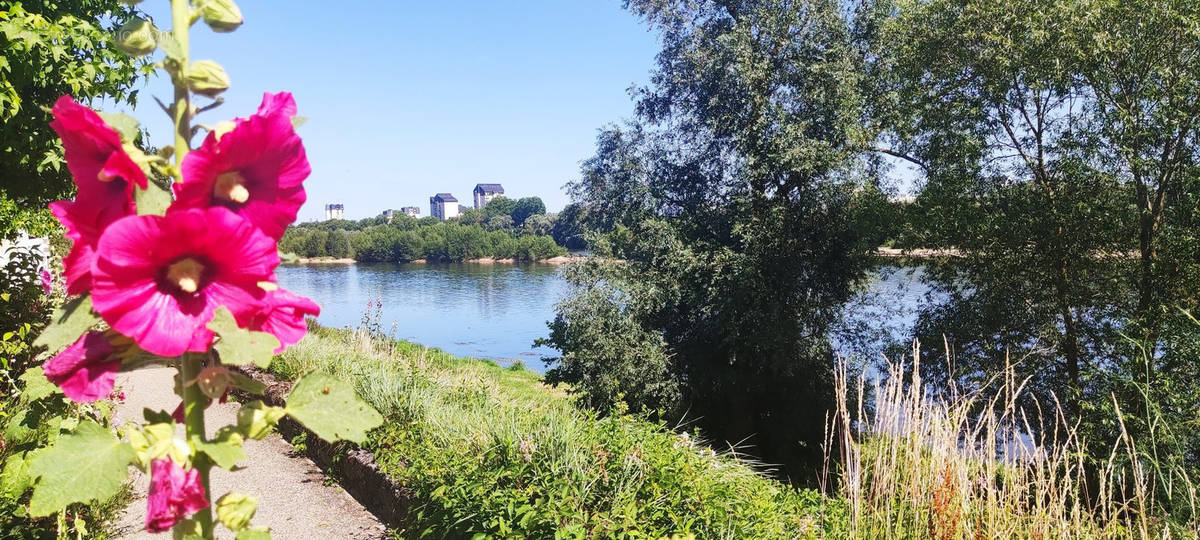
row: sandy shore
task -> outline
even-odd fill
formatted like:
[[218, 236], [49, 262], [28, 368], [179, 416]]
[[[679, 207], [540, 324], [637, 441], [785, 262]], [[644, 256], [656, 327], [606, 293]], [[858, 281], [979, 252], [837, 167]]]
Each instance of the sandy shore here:
[[322, 264], [354, 264], [356, 261], [350, 258], [341, 258], [320, 257], [316, 258], [298, 258], [293, 261], [290, 261], [286, 264], [311, 264], [315, 265]]

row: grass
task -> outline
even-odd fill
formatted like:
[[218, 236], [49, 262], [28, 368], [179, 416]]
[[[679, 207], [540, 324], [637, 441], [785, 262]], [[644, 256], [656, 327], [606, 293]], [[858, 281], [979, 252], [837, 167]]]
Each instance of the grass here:
[[[840, 463], [837, 494], [847, 505], [846, 521], [838, 536], [853, 538], [1096, 538], [1195, 538], [1200, 524], [1173, 521], [1154, 496], [1153, 482], [1165, 479], [1176, 481], [1189, 500], [1174, 502], [1196, 508], [1195, 489], [1183, 471], [1160, 471], [1147, 462], [1128, 433], [1112, 448], [1105, 463], [1088, 466], [1085, 446], [1056, 403], [1029, 410], [1019, 406], [1025, 384], [1010, 371], [1001, 375], [998, 391], [960, 394], [952, 389], [936, 398], [920, 378], [920, 355], [915, 351], [913, 364], [892, 363], [887, 377], [871, 386], [850, 379], [844, 365], [838, 367], [836, 385], [839, 406], [827, 445], [830, 461]], [[873, 407], [863, 407], [869, 396], [874, 396]]]
[[408, 343], [370, 340], [354, 333], [317, 328], [272, 364], [274, 374], [292, 379], [316, 369], [353, 381], [360, 394], [388, 418], [385, 426], [373, 432], [368, 444], [385, 472], [414, 493], [415, 505], [402, 537], [467, 537], [478, 534], [500, 537], [631, 538], [693, 537], [704, 538], [790, 538], [819, 536], [825, 521], [842, 509], [813, 491], [797, 490], [762, 476], [751, 463], [732, 455], [720, 455], [697, 443], [696, 435], [678, 434], [660, 425], [627, 415], [600, 417], [575, 407], [566, 393], [541, 384], [538, 374], [522, 369], [507, 369], [490, 362], [461, 358]]

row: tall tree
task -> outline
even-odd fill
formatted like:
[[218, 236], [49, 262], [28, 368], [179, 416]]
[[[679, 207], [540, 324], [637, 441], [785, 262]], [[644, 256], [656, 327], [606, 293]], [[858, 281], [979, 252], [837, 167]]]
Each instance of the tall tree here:
[[[595, 295], [595, 300], [623, 302], [619, 309], [574, 310], [566, 303], [555, 322], [556, 336], [587, 336], [568, 327], [603, 313], [618, 313], [640, 323], [639, 339], [661, 334], [672, 375], [683, 392], [675, 412], [693, 419], [721, 444], [739, 444], [768, 462], [784, 464], [792, 479], [807, 480], [805, 465], [816, 463], [831, 391], [832, 353], [825, 333], [864, 272], [865, 248], [848, 217], [855, 184], [870, 180], [862, 160], [860, 69], [848, 22], [835, 2], [817, 0], [748, 2], [645, 0], [627, 2], [627, 6], [661, 33], [663, 45], [649, 86], [637, 92], [637, 120], [631, 127], [602, 130], [596, 155], [584, 163], [581, 178], [569, 187], [593, 226], [609, 232], [595, 248], [620, 260], [578, 280], [584, 286], [597, 276], [624, 291], [620, 294]], [[566, 354], [595, 352], [575, 339], [553, 343]]]
[[[949, 301], [931, 307], [922, 315], [921, 332], [933, 344], [948, 338], [956, 361], [927, 363], [934, 377], [977, 385], [1014, 359], [1044, 405], [1062, 397], [1071, 423], [1078, 421], [1100, 459], [1119, 434], [1111, 404], [1115, 395], [1126, 414], [1124, 426], [1156, 452], [1152, 433], [1195, 433], [1191, 420], [1200, 400], [1195, 364], [1196, 326], [1179, 308], [1196, 309], [1195, 279], [1200, 278], [1195, 215], [1200, 87], [1200, 7], [1189, 1], [1038, 0], [1011, 4], [976, 0], [921, 0], [879, 3], [877, 31], [864, 37], [874, 84], [872, 116], [897, 155], [921, 166], [924, 188], [917, 205], [924, 208], [929, 237], [965, 254], [935, 267]], [[1198, 447], [1190, 442], [1171, 449], [1177, 458], [1196, 463]], [[1151, 427], [1163, 419], [1172, 429]]]

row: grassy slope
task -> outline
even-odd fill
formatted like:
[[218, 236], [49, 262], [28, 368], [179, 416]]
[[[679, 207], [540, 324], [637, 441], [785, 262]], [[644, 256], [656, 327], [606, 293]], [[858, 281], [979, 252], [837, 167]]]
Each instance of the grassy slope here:
[[691, 534], [703, 538], [792, 538], [818, 534], [820, 515], [828, 506], [815, 491], [798, 491], [757, 474], [747, 463], [716, 454], [658, 425], [628, 416], [598, 418], [573, 406], [564, 392], [543, 386], [534, 372], [504, 369], [490, 362], [457, 358], [443, 352], [406, 343], [377, 344], [344, 332], [318, 329], [272, 364], [275, 374], [293, 379], [311, 370], [323, 370], [352, 381], [361, 395], [387, 416], [388, 424], [374, 432], [368, 445], [387, 473], [414, 491], [417, 507], [405, 536], [458, 537], [478, 533], [509, 537], [658, 537]]

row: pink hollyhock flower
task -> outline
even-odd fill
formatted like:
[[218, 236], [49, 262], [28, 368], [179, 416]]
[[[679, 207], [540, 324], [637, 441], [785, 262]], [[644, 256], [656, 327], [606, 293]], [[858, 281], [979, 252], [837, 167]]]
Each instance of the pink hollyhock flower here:
[[48, 295], [52, 294], [53, 290], [53, 276], [48, 270], [43, 268], [39, 272], [39, 283], [45, 294]]
[[275, 242], [247, 220], [222, 207], [206, 209], [174, 210], [163, 216], [148, 215], [126, 217], [110, 225], [99, 241], [93, 272], [92, 296], [94, 309], [115, 330], [131, 338], [143, 349], [157, 355], [171, 357], [189, 351], [202, 352], [207, 350], [214, 336], [206, 327], [217, 307], [227, 306], [237, 318], [259, 311], [264, 292], [257, 284], [270, 279], [279, 261]]
[[112, 392], [120, 365], [120, 359], [115, 356], [116, 350], [102, 332], [92, 331], [82, 336], [75, 342], [43, 365], [43, 370], [48, 380], [56, 384], [67, 397], [77, 402], [92, 402], [107, 396]]
[[128, 205], [104, 205], [88, 199], [78, 199], [74, 201], [60, 201], [49, 204], [50, 211], [66, 229], [65, 236], [73, 242], [71, 249], [63, 259], [67, 295], [81, 294], [91, 289], [91, 270], [95, 257], [95, 249], [101, 233], [108, 225], [122, 217], [137, 214], [131, 198]]
[[278, 354], [288, 347], [300, 341], [307, 332], [306, 315], [319, 316], [320, 306], [311, 300], [281, 288], [267, 292], [263, 308], [245, 320], [239, 320], [239, 324], [252, 330], [266, 332], [274, 335], [282, 343], [274, 352]]
[[268, 92], [263, 94], [263, 99], [256, 113], [258, 116], [270, 116], [278, 114], [284, 115], [289, 118], [296, 116], [298, 111], [293, 95], [289, 92], [270, 93]]
[[199, 476], [199, 471], [195, 469], [185, 469], [169, 458], [154, 459], [151, 464], [151, 483], [147, 497], [148, 509], [146, 519], [146, 530], [153, 533], [167, 531], [181, 519], [209, 506]]
[[302, 184], [311, 171], [302, 143], [292, 126], [288, 112], [295, 110], [289, 94], [286, 98], [276, 97], [265, 99], [260, 111], [268, 113], [237, 120], [232, 130], [218, 137], [215, 132], [210, 132], [201, 147], [186, 156], [182, 165], [183, 181], [172, 186], [177, 197], [173, 207], [198, 208], [223, 205], [244, 216], [274, 239], [279, 239], [288, 225], [296, 219], [297, 212], [306, 199]]
[[131, 205], [133, 185], [144, 188], [148, 185], [145, 173], [124, 150], [118, 132], [110, 126], [94, 111], [75, 102], [71, 97], [64, 95], [57, 100], [52, 109], [54, 120], [49, 124], [61, 138], [68, 167], [79, 189], [79, 199], [95, 199], [94, 203], [106, 205], [119, 205], [128, 200]]

